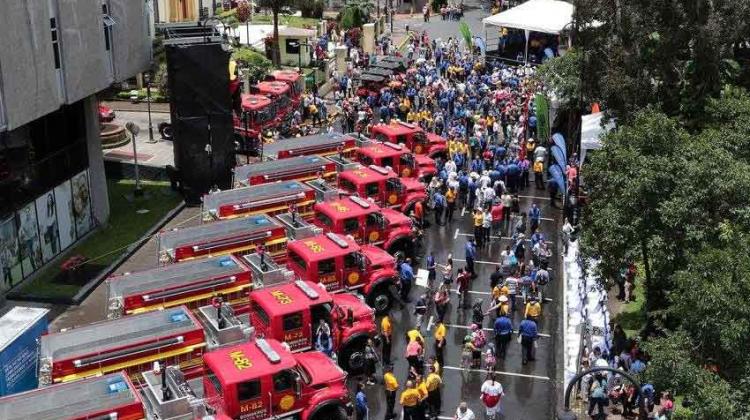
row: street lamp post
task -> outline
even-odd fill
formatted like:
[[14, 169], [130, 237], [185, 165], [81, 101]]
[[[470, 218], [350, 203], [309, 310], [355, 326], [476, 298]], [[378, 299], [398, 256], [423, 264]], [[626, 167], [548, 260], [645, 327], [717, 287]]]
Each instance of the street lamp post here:
[[133, 156], [134, 161], [135, 183], [134, 197], [139, 197], [143, 196], [143, 191], [140, 184], [139, 173], [139, 167], [137, 153], [137, 149], [136, 144], [137, 136], [140, 130], [139, 126], [132, 122], [126, 122], [126, 129], [130, 132], [132, 136]]
[[144, 77], [146, 83], [147, 99], [148, 128], [149, 134], [149, 143], [155, 143], [154, 136], [152, 121], [151, 108], [151, 77], [149, 73], [146, 73]]

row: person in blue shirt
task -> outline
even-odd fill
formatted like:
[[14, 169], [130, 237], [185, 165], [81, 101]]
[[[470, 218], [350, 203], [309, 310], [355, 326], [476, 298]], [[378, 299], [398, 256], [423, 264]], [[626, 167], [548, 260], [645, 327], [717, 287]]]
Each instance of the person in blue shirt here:
[[357, 387], [357, 391], [355, 395], [355, 402], [356, 420], [366, 420], [368, 416], [368, 409], [367, 398], [364, 392], [365, 384], [361, 382], [358, 382]]
[[534, 343], [538, 336], [537, 324], [529, 317], [528, 317], [522, 321], [519, 327], [519, 334], [521, 335], [522, 355], [522, 364], [525, 365], [530, 361], [534, 361], [533, 352]]
[[411, 259], [407, 258], [401, 265], [400, 270], [401, 289], [400, 291], [402, 300], [407, 303], [410, 303], [409, 294], [415, 277], [413, 269], [411, 265]]
[[465, 253], [466, 265], [467, 269], [471, 274], [473, 279], [477, 277], [474, 267], [475, 258], [477, 253], [473, 238], [470, 238], [465, 245]]
[[494, 324], [495, 340], [496, 349], [500, 358], [505, 359], [508, 343], [510, 342], [513, 329], [512, 320], [505, 314], [500, 315], [502, 316], [497, 317]]
[[428, 275], [428, 279], [430, 283], [435, 280], [436, 276], [436, 260], [434, 254], [435, 253], [431, 251], [425, 260], [425, 264], [429, 274]]
[[443, 226], [444, 224], [442, 220], [443, 213], [447, 203], [445, 197], [440, 191], [436, 191], [434, 195], [433, 194], [434, 209], [435, 223], [440, 226]]
[[530, 222], [530, 226], [531, 232], [536, 232], [540, 224], [541, 216], [541, 211], [539, 207], [534, 202], [528, 214]]

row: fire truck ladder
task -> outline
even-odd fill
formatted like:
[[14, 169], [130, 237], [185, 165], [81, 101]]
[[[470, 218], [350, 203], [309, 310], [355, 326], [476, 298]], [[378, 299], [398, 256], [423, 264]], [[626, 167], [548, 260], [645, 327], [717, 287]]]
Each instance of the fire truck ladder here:
[[239, 204], [236, 204], [232, 207], [236, 210], [242, 210], [251, 209], [259, 206], [277, 204], [282, 203], [296, 199], [301, 199], [305, 197], [304, 193], [301, 192], [296, 194], [290, 195], [280, 195], [272, 196], [268, 198], [256, 201], [246, 201]]
[[192, 247], [194, 251], [210, 251], [217, 248], [236, 245], [249, 241], [254, 241], [267, 238], [272, 235], [272, 231], [266, 231], [260, 234], [241, 235], [241, 236], [228, 238], [221, 240], [207, 242], [203, 244], [199, 244]]

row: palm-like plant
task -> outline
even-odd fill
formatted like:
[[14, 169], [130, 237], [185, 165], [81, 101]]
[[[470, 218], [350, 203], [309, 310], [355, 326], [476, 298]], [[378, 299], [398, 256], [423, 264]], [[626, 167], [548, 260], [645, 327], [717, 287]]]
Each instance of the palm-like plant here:
[[459, 32], [465, 43], [468, 49], [473, 52], [473, 40], [471, 30], [466, 22], [460, 22], [459, 27]]
[[279, 36], [278, 29], [279, 15], [283, 8], [292, 4], [294, 0], [260, 0], [261, 7], [271, 8], [273, 19], [272, 55], [272, 61], [275, 67], [280, 68], [280, 57]]

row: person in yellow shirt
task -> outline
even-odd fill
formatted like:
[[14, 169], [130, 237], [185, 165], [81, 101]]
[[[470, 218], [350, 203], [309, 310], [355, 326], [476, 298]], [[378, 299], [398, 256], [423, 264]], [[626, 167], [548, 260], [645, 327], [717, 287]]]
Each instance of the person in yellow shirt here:
[[445, 195], [446, 200], [447, 204], [446, 218], [446, 222], [452, 222], [453, 216], [456, 206], [457, 193], [454, 186], [448, 189]]
[[407, 381], [405, 389], [402, 392], [400, 396], [400, 404], [402, 405], [404, 412], [404, 420], [415, 420], [419, 418], [417, 416], [418, 412], [418, 407], [420, 400], [420, 395], [418, 390], [414, 387], [414, 383], [411, 381]]
[[483, 243], [484, 236], [483, 224], [484, 216], [481, 210], [475, 209], [473, 216], [474, 235], [474, 239], [476, 243], [477, 247], [481, 247]]
[[391, 361], [390, 361], [392, 341], [392, 327], [390, 319], [388, 314], [381, 319], [381, 330], [382, 346], [381, 350], [382, 352], [381, 356], [382, 362], [384, 366], [390, 365]]
[[417, 418], [421, 420], [421, 419], [425, 418], [425, 413], [427, 412], [428, 406], [427, 399], [429, 394], [424, 377], [425, 376], [417, 375], [415, 377], [415, 381], [417, 384], [417, 390], [420, 396], [420, 400], [417, 411]]
[[524, 317], [531, 318], [534, 322], [538, 323], [541, 318], [542, 312], [542, 307], [537, 298], [537, 297], [532, 295], [529, 301], [526, 305], [525, 310]]
[[393, 367], [389, 365], [385, 367], [384, 382], [387, 406], [386, 411], [386, 419], [395, 418], [394, 407], [395, 407], [396, 393], [398, 389], [399, 385], [397, 379], [393, 373]]
[[408, 123], [412, 123], [418, 121], [418, 113], [412, 110], [407, 114], [407, 121]]
[[492, 295], [493, 299], [497, 299], [501, 296], [507, 296], [509, 295], [509, 291], [508, 287], [504, 284], [497, 284], [492, 290]]
[[442, 384], [442, 380], [439, 374], [436, 370], [435, 366], [430, 366], [430, 372], [427, 377], [425, 383], [428, 393], [427, 402], [429, 417], [436, 418], [440, 412], [442, 403], [441, 398], [441, 392], [440, 388]]
[[435, 342], [434, 345], [435, 354], [437, 363], [442, 366], [444, 361], [444, 350], [446, 345], [446, 341], [447, 329], [444, 323], [440, 322], [436, 326], [434, 333]]

